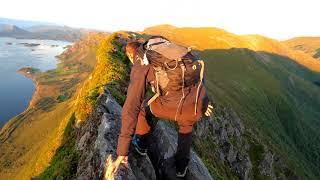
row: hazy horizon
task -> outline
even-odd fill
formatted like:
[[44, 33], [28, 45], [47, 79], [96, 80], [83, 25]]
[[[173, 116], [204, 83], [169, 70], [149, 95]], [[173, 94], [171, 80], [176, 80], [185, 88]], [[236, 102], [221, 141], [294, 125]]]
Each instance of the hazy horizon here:
[[56, 0], [58, 1], [39, 1], [33, 0], [25, 1], [12, 0], [1, 3], [3, 8], [0, 13], [0, 17], [12, 19], [39, 21], [66, 25], [71, 27], [86, 28], [108, 31], [128, 30], [137, 31], [141, 31], [145, 28], [161, 24], [169, 24], [179, 27], [213, 27], [220, 28], [233, 33], [241, 35], [246, 34], [258, 34], [270, 37], [275, 39], [282, 40], [300, 36], [320, 36], [320, 26], [316, 26], [317, 8], [320, 4], [320, 2], [315, 0], [295, 1], [283, 0], [285, 1], [267, 0], [260, 1], [248, 0], [244, 0], [240, 2], [231, 0], [221, 1], [210, 1], [200, 0], [196, 2], [189, 0], [183, 2], [166, 0], [150, 2], [145, 0], [129, 1], [103, 1], [93, 0], [89, 2], [72, 0], [68, 1]]

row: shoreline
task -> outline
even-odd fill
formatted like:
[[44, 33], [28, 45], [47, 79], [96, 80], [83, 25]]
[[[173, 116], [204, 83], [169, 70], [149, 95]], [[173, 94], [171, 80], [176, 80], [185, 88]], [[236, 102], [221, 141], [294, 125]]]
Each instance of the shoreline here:
[[[24, 66], [24, 67], [15, 70], [15, 72], [26, 77], [31, 79], [34, 86], [33, 92], [23, 104], [24, 108], [21, 108], [20, 112], [17, 112], [7, 119], [4, 120], [1, 124], [0, 128], [0, 132], [2, 131], [11, 120], [22, 115], [29, 110], [33, 109], [36, 104], [40, 99], [46, 95], [47, 88], [46, 85], [41, 84], [38, 78], [40, 74], [45, 74], [48, 70], [43, 71], [39, 69], [31, 67]], [[59, 40], [50, 40], [55, 42], [56, 43], [52, 46], [50, 47], [54, 47], [58, 45], [64, 48], [60, 51], [62, 52], [57, 52], [54, 57], [55, 61], [55, 67], [51, 69], [56, 69], [58, 64], [61, 63], [61, 59], [58, 57], [66, 51], [65, 47], [71, 44], [72, 46], [72, 42], [66, 41], [62, 41], [61, 39], [62, 44]], [[20, 43], [23, 45], [27, 45], [31, 44], [30, 48], [34, 45], [35, 46], [39, 46], [37, 45], [41, 44], [36, 41], [35, 43], [24, 42]], [[33, 39], [25, 38], [23, 39], [30, 40], [41, 40], [39, 39]], [[13, 37], [9, 37], [7, 38], [11, 38]], [[16, 39], [18, 38], [14, 38], [12, 39]], [[49, 43], [47, 44], [51, 44], [53, 43]]]
[[[29, 69], [24, 67], [17, 70], [16, 72], [26, 77], [31, 79], [35, 87], [35, 89], [32, 95], [31, 99], [28, 103], [27, 109], [26, 107], [22, 112], [21, 112], [15, 115], [9, 119], [5, 122], [4, 123], [0, 129], [0, 133], [2, 133], [7, 127], [8, 125], [10, 128], [10, 122], [17, 117], [22, 115], [26, 112], [30, 110], [34, 105], [36, 98], [40, 93], [40, 87], [39, 89], [40, 84], [39, 82], [35, 80], [35, 78], [36, 74], [27, 73], [27, 71], [25, 70]], [[40, 71], [37, 73], [41, 73]]]
[[33, 68], [29, 68], [23, 67], [16, 71], [20, 74], [26, 77], [31, 79], [35, 87], [35, 89], [32, 95], [31, 99], [28, 104], [28, 107], [22, 112], [16, 115], [17, 116], [27, 111], [34, 106], [35, 102], [37, 97], [39, 97], [40, 91], [40, 83], [36, 80], [36, 76], [40, 73], [41, 73], [41, 71], [37, 69]]

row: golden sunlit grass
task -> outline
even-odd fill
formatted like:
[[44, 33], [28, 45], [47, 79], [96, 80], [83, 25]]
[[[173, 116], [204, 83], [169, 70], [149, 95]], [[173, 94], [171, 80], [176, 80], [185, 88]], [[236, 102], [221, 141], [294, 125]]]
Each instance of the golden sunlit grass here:
[[40, 174], [48, 165], [56, 150], [60, 146], [62, 135], [74, 108], [74, 95], [81, 83], [89, 74], [92, 70], [95, 64], [95, 48], [88, 45], [95, 45], [94, 41], [98, 41], [99, 37], [104, 36], [100, 34], [92, 37], [90, 36], [75, 44], [63, 53], [60, 57], [62, 61], [56, 69], [47, 72], [36, 74], [33, 77], [37, 84], [37, 90], [27, 111], [12, 119], [5, 125], [1, 131], [0, 138], [1, 142], [0, 147], [0, 179], [29, 179]]
[[306, 53], [313, 57], [318, 58], [320, 57], [318, 53], [319, 53], [320, 49], [320, 37], [299, 37], [291, 39], [287, 40], [282, 42], [291, 48], [291, 49], [301, 51]]
[[[100, 42], [95, 49], [97, 49], [96, 58], [98, 61], [94, 70], [87, 80], [80, 87], [77, 94], [78, 95], [75, 101], [75, 111], [77, 116], [85, 119], [95, 107], [99, 96], [104, 90], [105, 85], [108, 84], [108, 89], [113, 96], [120, 102], [123, 102], [125, 97], [123, 88], [124, 82], [128, 80], [127, 63], [122, 47], [118, 38], [118, 34], [114, 34], [107, 37], [102, 37]], [[81, 121], [75, 117], [75, 113], [73, 113], [69, 120], [68, 124], [64, 130], [62, 143], [57, 150], [50, 162], [50, 165], [37, 177], [40, 179], [73, 179], [75, 176], [78, 160], [77, 150], [75, 149], [76, 143], [76, 136], [77, 130], [75, 127], [81, 125]]]
[[[123, 62], [126, 57], [124, 53], [121, 49], [122, 48], [115, 39], [117, 34], [114, 34], [107, 37], [103, 38], [98, 46], [96, 55], [97, 63], [94, 70], [89, 79], [87, 79], [83, 86], [80, 90], [76, 103], [76, 111], [77, 124], [78, 124], [85, 120], [88, 116], [93, 110], [97, 102], [99, 96], [104, 90], [105, 85], [112, 82], [124, 80], [128, 73], [126, 69], [126, 65]], [[117, 58], [118, 62], [115, 62], [114, 58]]]
[[233, 34], [221, 29], [215, 28], [176, 28], [172, 26], [168, 25], [161, 25], [159, 26], [152, 27], [144, 30], [143, 33], [149, 34], [160, 35], [164, 36], [171, 40], [183, 45], [190, 46], [197, 50], [214, 49], [246, 48], [255, 51], [263, 51], [280, 55], [287, 56], [296, 62], [316, 72], [320, 72], [320, 61], [316, 60], [311, 56], [302, 52], [298, 52], [291, 49], [287, 46], [283, 44], [279, 43], [279, 41], [267, 38], [262, 36], [256, 35], [245, 35], [241, 36]]

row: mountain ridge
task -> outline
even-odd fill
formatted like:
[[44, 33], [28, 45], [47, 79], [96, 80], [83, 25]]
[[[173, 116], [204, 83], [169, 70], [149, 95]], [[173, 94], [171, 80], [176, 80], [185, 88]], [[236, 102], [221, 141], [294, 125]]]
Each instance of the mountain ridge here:
[[320, 59], [320, 37], [315, 37], [317, 36], [311, 37], [306, 36], [304, 37], [296, 37], [282, 42], [291, 48], [291, 49], [304, 52], [304, 53], [308, 54], [317, 59]]
[[56, 23], [43, 22], [37, 21], [26, 20], [16, 19], [0, 17], [0, 24], [9, 24], [18, 26], [22, 28], [26, 28], [37, 25], [41, 24], [44, 25], [60, 25]]
[[14, 25], [2, 24], [0, 24], [0, 36], [19, 36], [17, 37], [29, 36], [31, 33]]
[[[143, 32], [123, 32], [110, 35], [89, 35], [87, 41], [82, 40], [71, 46], [61, 56], [65, 58], [64, 63], [69, 68], [58, 71], [54, 71], [49, 74], [49, 82], [58, 83], [62, 73], [75, 65], [83, 65], [89, 62], [91, 68], [81, 83], [77, 82], [77, 89], [69, 94], [60, 94], [56, 99], [72, 106], [64, 115], [64, 121], [59, 128], [65, 131], [67, 135], [62, 137], [61, 133], [52, 133], [64, 140], [57, 142], [55, 148], [50, 149], [53, 153], [39, 169], [44, 171], [24, 173], [31, 177], [36, 176], [40, 178], [76, 177], [77, 168], [85, 165], [79, 161], [76, 145], [81, 144], [81, 137], [76, 135], [85, 123], [93, 125], [98, 118], [88, 118], [94, 113], [99, 113], [96, 107], [100, 106], [99, 99], [104, 92], [106, 88], [118, 103], [122, 105], [124, 101], [129, 79], [130, 66], [124, 52], [124, 45], [129, 41], [148, 38], [152, 35], [162, 35], [175, 42], [187, 46], [198, 45], [194, 48], [205, 61], [206, 66], [205, 71], [208, 93], [215, 105], [215, 113], [211, 120], [203, 120], [196, 126], [193, 148], [202, 160], [213, 178], [218, 179], [315, 179], [320, 176], [317, 170], [319, 153], [315, 150], [320, 147], [318, 139], [319, 135], [317, 131], [320, 110], [319, 87], [313, 82], [320, 79], [317, 67], [310, 67], [302, 62], [304, 57], [313, 61], [317, 61], [308, 55], [300, 55], [285, 45], [278, 41], [255, 35], [240, 36], [218, 29], [208, 28], [183, 28], [160, 26], [160, 30], [154, 27]], [[0, 162], [1, 167], [10, 167], [14, 161], [21, 159], [21, 157], [9, 157]], [[56, 114], [57, 110], [48, 108], [42, 115]], [[89, 133], [85, 139], [95, 137], [90, 134], [89, 129], [80, 132], [83, 136]], [[81, 53], [85, 48], [95, 55], [88, 56]], [[93, 168], [93, 172], [103, 171], [103, 167]], [[43, 162], [40, 157], [34, 157], [33, 161]], [[70, 101], [64, 101], [64, 97], [71, 97]], [[3, 152], [0, 145], [0, 158]], [[169, 127], [175, 127], [171, 124], [165, 124]], [[27, 127], [20, 126], [20, 131]], [[32, 151], [27, 148], [23, 152]], [[24, 147], [16, 146], [17, 150]], [[294, 55], [299, 58], [293, 60]], [[32, 117], [25, 117], [25, 121]], [[11, 137], [12, 142], [17, 141]], [[48, 152], [44, 150], [42, 155]]]
[[[317, 72], [320, 72], [320, 61], [317, 61], [312, 57], [302, 52], [294, 51], [289, 47], [286, 44], [278, 43], [281, 42], [270, 38], [259, 35], [237, 35], [218, 28], [170, 28], [165, 31], [162, 31], [161, 26], [158, 30], [158, 26], [147, 28], [141, 33], [147, 34], [162, 35], [179, 43], [183, 45], [190, 46], [197, 50], [214, 49], [246, 48], [255, 51], [265, 51], [270, 53], [274, 53], [282, 55], [287, 56], [298, 63], [309, 68], [310, 69]], [[197, 33], [201, 31], [201, 34]]]
[[[301, 162], [291, 162], [292, 165], [299, 164], [300, 168], [304, 168], [305, 174], [308, 178], [312, 179], [320, 175], [308, 176], [316, 172], [318, 161], [316, 160], [319, 155], [316, 149], [320, 146], [317, 142], [318, 132], [311, 126], [317, 126], [320, 124], [316, 120], [320, 118], [319, 100], [320, 94], [316, 83], [319, 79], [319, 62], [306, 53], [295, 51], [281, 42], [261, 36], [243, 35], [238, 36], [231, 33], [221, 35], [219, 30], [195, 28], [178, 28], [163, 32], [155, 28], [151, 31], [147, 30], [143, 32], [147, 35], [161, 35], [177, 43], [187, 46], [197, 44], [194, 49], [198, 50], [200, 57], [205, 60], [206, 67], [211, 69], [206, 71], [207, 83], [210, 95], [214, 97], [220, 104], [231, 105], [244, 121], [246, 128], [253, 129], [259, 136], [260, 141], [272, 142], [273, 151], [277, 151], [284, 157], [288, 157], [288, 161], [297, 160]], [[294, 150], [297, 155], [288, 155]], [[283, 143], [291, 138], [290, 143]], [[298, 105], [304, 102], [304, 106]], [[301, 145], [306, 143], [310, 145]]]
[[10, 19], [0, 18], [0, 37], [9, 37], [27, 39], [44, 39], [59, 40], [63, 40], [73, 42], [80, 40], [83, 37], [90, 32], [99, 32], [96, 30], [80, 28], [73, 28], [68, 26], [42, 22], [15, 20]]

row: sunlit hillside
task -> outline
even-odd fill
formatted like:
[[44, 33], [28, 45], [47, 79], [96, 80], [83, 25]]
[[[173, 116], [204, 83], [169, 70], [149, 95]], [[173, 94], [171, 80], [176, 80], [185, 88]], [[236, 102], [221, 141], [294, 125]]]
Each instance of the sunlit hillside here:
[[294, 50], [296, 50], [304, 52], [314, 57], [315, 58], [320, 58], [320, 37], [299, 37], [291, 39], [282, 42], [287, 45]]
[[[305, 178], [310, 179], [315, 179], [320, 176], [318, 172], [320, 161], [320, 145], [319, 140], [320, 134], [318, 130], [320, 127], [320, 89], [316, 82], [320, 79], [320, 62], [304, 52], [295, 51], [278, 41], [257, 35], [252, 35], [238, 36], [220, 29], [210, 28], [177, 28], [166, 25], [147, 28], [144, 32], [145, 34], [162, 35], [169, 39], [181, 44], [194, 47], [199, 50], [200, 57], [206, 61], [206, 81], [209, 93], [218, 103], [227, 106], [232, 106], [245, 122], [248, 129], [253, 130], [263, 144], [267, 142], [269, 148], [278, 153], [301, 174], [304, 174]], [[207, 156], [212, 157], [209, 152]]]
[[[177, 43], [193, 47], [205, 62], [206, 85], [210, 96], [217, 107], [223, 109], [231, 107], [237, 115], [230, 118], [231, 112], [218, 109], [212, 120], [216, 122], [216, 126], [223, 124], [223, 128], [206, 126], [211, 132], [202, 137], [197, 137], [192, 146], [202, 159], [214, 179], [240, 179], [244, 176], [240, 172], [246, 172], [249, 179], [271, 179], [275, 177], [281, 179], [293, 179], [299, 177], [303, 179], [318, 179], [320, 175], [318, 170], [320, 166], [320, 131], [320, 94], [318, 82], [320, 78], [320, 62], [304, 52], [295, 51], [279, 41], [258, 35], [245, 35], [241, 36], [216, 28], [178, 28], [168, 25], [162, 25], [148, 28], [142, 33], [127, 32], [115, 33], [111, 35], [93, 33], [71, 46], [60, 56], [61, 62], [57, 69], [42, 73], [31, 68], [21, 69], [22, 73], [27, 71], [32, 72], [31, 76], [38, 85], [38, 89], [29, 109], [22, 114], [12, 119], [0, 132], [0, 179], [29, 179], [36, 176], [41, 179], [71, 179], [75, 177], [78, 163], [76, 147], [77, 135], [77, 130], [90, 116], [99, 102], [99, 97], [107, 83], [110, 92], [121, 105], [124, 101], [129, 79], [130, 66], [124, 52], [124, 46], [127, 41], [138, 38], [146, 39], [149, 35], [162, 35]], [[230, 119], [234, 118], [240, 122], [243, 130], [242, 134], [228, 137], [219, 144], [215, 135], [224, 128], [229, 131], [237, 131]], [[272, 160], [269, 174], [265, 174], [261, 167], [268, 154], [272, 155]], [[239, 169], [247, 161], [250, 161], [247, 170]], [[221, 158], [221, 152], [228, 154], [226, 158]], [[228, 159], [236, 159], [232, 165]]]
[[320, 73], [320, 61], [316, 61], [311, 57], [302, 52], [294, 51], [285, 45], [278, 42], [279, 41], [258, 35], [246, 35], [240, 36], [233, 34], [221, 29], [215, 28], [177, 28], [173, 26], [167, 25], [160, 25], [154, 27], [148, 28], [143, 31], [143, 33], [150, 34], [156, 34], [165, 36], [181, 44], [190, 46], [194, 48], [199, 50], [210, 49], [219, 49], [242, 48], [247, 48], [254, 51], [263, 51], [271, 53], [275, 53], [280, 55], [287, 56], [298, 63], [309, 68], [310, 69]]
[[19, 71], [32, 78], [37, 85], [37, 89], [33, 97], [29, 107], [26, 111], [10, 120], [1, 130], [0, 135], [0, 179], [28, 179], [41, 173], [50, 161], [56, 150], [61, 145], [62, 135], [73, 111], [75, 95], [85, 78], [86, 79], [93, 69], [95, 65], [95, 45], [105, 35], [101, 33], [93, 34], [89, 35], [68, 48], [59, 58], [61, 62], [56, 69], [50, 70], [46, 72], [39, 72], [30, 68], [24, 68]]

